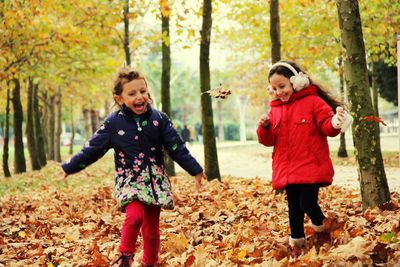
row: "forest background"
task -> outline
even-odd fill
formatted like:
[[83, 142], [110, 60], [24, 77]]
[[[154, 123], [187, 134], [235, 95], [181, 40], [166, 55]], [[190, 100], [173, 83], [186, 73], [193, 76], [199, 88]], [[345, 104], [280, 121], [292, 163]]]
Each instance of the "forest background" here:
[[[0, 106], [4, 108], [0, 112], [1, 133], [3, 137], [3, 173], [9, 161], [14, 163], [8, 173], [22, 173], [30, 169], [40, 169], [49, 160], [60, 161], [73, 151], [73, 141], [69, 151], [62, 152], [63, 142], [80, 132], [84, 141], [100, 126], [102, 120], [112, 109], [111, 87], [117, 70], [128, 63], [143, 72], [148, 80], [157, 108], [163, 109], [163, 49], [170, 48], [171, 64], [169, 85], [171, 105], [169, 114], [178, 129], [186, 124], [197, 130], [202, 122], [202, 102], [204, 98], [200, 67], [203, 12], [203, 4], [199, 1], [112, 1], [76, 0], [64, 2], [54, 1], [10, 1], [2, 0], [0, 15], [1, 49], [0, 64], [1, 74]], [[273, 60], [271, 55], [272, 41], [270, 24], [273, 17], [270, 13], [270, 3], [278, 1], [234, 1], [221, 0], [213, 1], [209, 64], [210, 70], [210, 88], [227, 88], [233, 93], [225, 100], [212, 99], [213, 119], [216, 123], [213, 130], [218, 140], [255, 140], [254, 132], [259, 116], [268, 110], [267, 81], [267, 71]], [[300, 0], [283, 2], [279, 5], [281, 58], [295, 61], [305, 68], [311, 75], [346, 100], [349, 95], [343, 79], [344, 55], [337, 6], [340, 1], [322, 1]], [[362, 115], [374, 115], [374, 122], [379, 123], [379, 110], [392, 110], [397, 104], [396, 78], [396, 37], [400, 23], [400, 2], [386, 1], [361, 1], [359, 5], [366, 59], [369, 75], [371, 96], [374, 104], [374, 113]], [[40, 149], [29, 144], [29, 135], [39, 121], [41, 125], [43, 139], [38, 141], [43, 147], [45, 158], [36, 154]], [[29, 160], [25, 160], [24, 152], [15, 153], [14, 146], [8, 147], [7, 133], [28, 149]], [[243, 256], [244, 250], [232, 251], [234, 257], [244, 261], [250, 250]], [[13, 230], [6, 238], [23, 235], [23, 229]], [[164, 31], [164, 17], [169, 17], [169, 32]], [[92, 249], [94, 260], [100, 259], [97, 248]], [[50, 255], [54, 252], [44, 253], [37, 247], [41, 255]], [[8, 148], [12, 155], [8, 159]]]

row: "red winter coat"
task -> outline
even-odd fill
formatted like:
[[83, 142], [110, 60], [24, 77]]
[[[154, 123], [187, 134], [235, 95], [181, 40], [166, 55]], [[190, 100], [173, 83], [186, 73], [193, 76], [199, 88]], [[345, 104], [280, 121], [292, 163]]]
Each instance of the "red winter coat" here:
[[259, 125], [257, 129], [258, 142], [266, 146], [274, 146], [272, 157], [273, 162], [272, 165], [273, 172], [272, 183], [274, 189], [281, 189], [285, 188], [287, 184], [310, 184], [319, 183], [323, 185], [327, 185], [331, 184], [334, 173], [327, 140], [327, 136], [335, 136], [340, 133], [340, 129], [333, 129], [331, 121], [334, 113], [331, 107], [317, 95], [317, 88], [312, 85], [298, 92], [295, 92], [287, 102], [283, 102], [279, 100], [275, 100], [270, 103], [271, 109], [269, 113], [270, 121], [270, 125], [266, 128]]

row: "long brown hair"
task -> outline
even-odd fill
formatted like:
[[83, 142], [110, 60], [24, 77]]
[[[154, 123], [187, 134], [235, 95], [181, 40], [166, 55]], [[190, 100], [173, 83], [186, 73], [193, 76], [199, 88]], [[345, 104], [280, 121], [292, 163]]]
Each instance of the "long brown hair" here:
[[[330, 93], [325, 87], [321, 85], [316, 83], [309, 77], [310, 83], [317, 87], [317, 93], [319, 97], [320, 97], [335, 111], [337, 106], [343, 106], [343, 102], [341, 101]], [[268, 81], [272, 75], [275, 74], [281, 75], [289, 79], [295, 74], [292, 71], [286, 67], [281, 65], [278, 65], [270, 69], [268, 76]], [[298, 73], [301, 72], [305, 74], [307, 73], [302, 69], [295, 63], [290, 61], [280, 61], [291, 65]]]

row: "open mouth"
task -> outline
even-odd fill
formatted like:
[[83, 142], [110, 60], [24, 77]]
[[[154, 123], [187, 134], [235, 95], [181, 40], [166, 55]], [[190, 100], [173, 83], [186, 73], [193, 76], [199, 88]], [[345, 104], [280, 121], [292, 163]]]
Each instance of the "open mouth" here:
[[144, 103], [136, 103], [138, 104], [134, 104], [135, 109], [136, 108], [140, 108], [139, 109], [144, 107]]
[[140, 114], [144, 112], [146, 107], [146, 103], [142, 102], [144, 103], [135, 103], [133, 106], [133, 110], [134, 108], [135, 113]]

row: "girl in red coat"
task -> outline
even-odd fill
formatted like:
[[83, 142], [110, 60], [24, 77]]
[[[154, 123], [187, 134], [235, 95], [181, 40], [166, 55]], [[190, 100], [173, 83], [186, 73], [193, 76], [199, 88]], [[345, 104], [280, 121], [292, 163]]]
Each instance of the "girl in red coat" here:
[[273, 172], [272, 183], [274, 189], [285, 189], [287, 194], [291, 235], [288, 242], [292, 248], [300, 248], [305, 244], [304, 224], [304, 215], [307, 214], [311, 220], [313, 228], [318, 232], [324, 232], [323, 222], [325, 217], [318, 203], [318, 196], [319, 188], [331, 184], [334, 173], [328, 145], [327, 136], [333, 137], [346, 130], [352, 121], [351, 117], [341, 106], [342, 104], [319, 86], [313, 83], [301, 69], [295, 63], [282, 61], [273, 65], [270, 69], [268, 77], [270, 85], [269, 91], [273, 97], [270, 104], [271, 110], [267, 115], [261, 116], [257, 130], [258, 142], [266, 146], [274, 146], [272, 157]]

